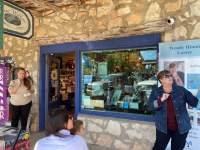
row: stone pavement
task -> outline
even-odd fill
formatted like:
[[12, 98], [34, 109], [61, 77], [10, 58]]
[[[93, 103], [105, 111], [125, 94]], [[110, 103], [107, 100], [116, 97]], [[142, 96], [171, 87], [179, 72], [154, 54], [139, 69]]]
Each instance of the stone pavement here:
[[[37, 140], [45, 136], [45, 133], [43, 132], [32, 132], [30, 136], [30, 138], [31, 150], [33, 150], [35, 144]], [[88, 144], [88, 146], [89, 150], [112, 150], [110, 149], [96, 145], [92, 144]]]

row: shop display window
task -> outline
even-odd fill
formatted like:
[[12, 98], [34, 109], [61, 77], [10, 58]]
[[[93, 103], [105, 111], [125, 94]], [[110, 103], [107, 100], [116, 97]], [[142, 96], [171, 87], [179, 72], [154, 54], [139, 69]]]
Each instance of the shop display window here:
[[151, 114], [147, 108], [147, 101], [151, 92], [153, 88], [157, 87], [157, 81], [155, 76], [157, 71], [157, 47], [150, 47], [148, 48], [141, 48], [109, 50], [87, 51], [81, 52], [81, 57], [82, 61], [81, 66], [81, 98], [82, 102], [81, 105], [81, 109], [86, 110], [106, 111], [123, 112], [130, 113], [147, 114]]

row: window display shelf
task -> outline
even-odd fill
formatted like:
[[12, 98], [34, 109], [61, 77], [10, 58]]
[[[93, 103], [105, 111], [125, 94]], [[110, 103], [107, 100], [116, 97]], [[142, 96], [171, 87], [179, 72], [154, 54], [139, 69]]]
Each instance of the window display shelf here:
[[[97, 110], [112, 111], [132, 113], [147, 114], [152, 114], [147, 108], [147, 101], [152, 89], [157, 86], [157, 81], [153, 78], [157, 70], [157, 64], [147, 62], [141, 58], [140, 52], [144, 50], [143, 48], [139, 49], [131, 49], [115, 51], [110, 51], [110, 50], [99, 53], [95, 51], [93, 52], [86, 52], [82, 53], [82, 59], [86, 59], [82, 65], [83, 74], [82, 85], [82, 108], [84, 109]], [[151, 51], [155, 52], [155, 56], [152, 58], [155, 63], [157, 56], [155, 48], [145, 48], [145, 53], [146, 52]], [[97, 57], [101, 57], [100, 59]], [[146, 62], [145, 64], [142, 62]]]

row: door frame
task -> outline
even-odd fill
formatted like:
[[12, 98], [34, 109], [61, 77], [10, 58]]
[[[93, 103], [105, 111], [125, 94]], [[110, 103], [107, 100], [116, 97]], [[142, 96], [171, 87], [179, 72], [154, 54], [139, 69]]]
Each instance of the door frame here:
[[[47, 87], [47, 80], [48, 78], [46, 74], [46, 71], [48, 71], [48, 68], [47, 55], [54, 54], [59, 54], [63, 53], [68, 54], [66, 53], [74, 52], [75, 54], [75, 91], [78, 91], [79, 87], [78, 74], [79, 69], [77, 68], [80, 66], [78, 62], [79, 54], [77, 53], [79, 53], [74, 47], [74, 50], [70, 47], [71, 48], [67, 47], [63, 48], [61, 43], [58, 45], [53, 45], [41, 46], [40, 49], [40, 63], [39, 82], [39, 131], [44, 130], [46, 125], [48, 110], [48, 98], [46, 92], [48, 92]], [[75, 92], [75, 116], [76, 116], [79, 110], [78, 109], [79, 103], [77, 99], [79, 93], [77, 92]], [[52, 47], [56, 46], [56, 48], [55, 49]]]

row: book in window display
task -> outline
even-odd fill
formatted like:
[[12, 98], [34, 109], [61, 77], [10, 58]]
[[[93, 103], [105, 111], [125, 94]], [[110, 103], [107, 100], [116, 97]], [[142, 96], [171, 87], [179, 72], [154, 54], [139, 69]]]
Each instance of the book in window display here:
[[90, 96], [83, 95], [82, 97], [83, 103], [84, 108], [94, 108], [92, 103], [91, 100]]
[[86, 84], [91, 83], [93, 78], [93, 76], [91, 75], [84, 75], [83, 79], [83, 83]]
[[129, 107], [131, 109], [139, 110], [139, 103], [137, 102], [130, 102]]
[[126, 94], [123, 98], [123, 109], [128, 109], [129, 107], [130, 102], [132, 101], [132, 97], [127, 93]]
[[108, 73], [107, 68], [107, 62], [99, 62], [98, 65], [98, 75], [103, 76], [107, 75], [107, 71]]
[[104, 100], [98, 99], [96, 100], [92, 99], [92, 106], [95, 108], [104, 108]]
[[93, 96], [100, 96], [104, 95], [104, 91], [103, 86], [104, 82], [102, 81], [95, 81], [97, 82], [88, 83], [86, 91], [88, 95]]
[[122, 90], [115, 90], [111, 100], [112, 105], [117, 105], [117, 103], [119, 100], [121, 96]]

